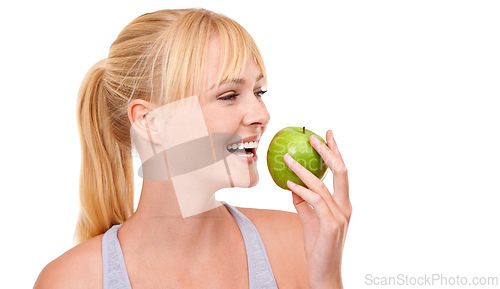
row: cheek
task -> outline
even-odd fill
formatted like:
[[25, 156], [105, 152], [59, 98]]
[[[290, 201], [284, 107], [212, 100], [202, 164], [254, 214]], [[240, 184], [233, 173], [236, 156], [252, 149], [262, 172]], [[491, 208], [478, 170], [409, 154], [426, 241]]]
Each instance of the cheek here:
[[230, 133], [235, 132], [239, 125], [241, 120], [235, 115], [230, 112], [220, 110], [215, 112], [210, 112], [204, 113], [206, 125], [209, 132], [226, 132]]
[[223, 117], [225, 118], [220, 118], [208, 120], [207, 123], [207, 128], [209, 132], [223, 132], [230, 133], [235, 132], [238, 126], [238, 122], [234, 120], [229, 117]]

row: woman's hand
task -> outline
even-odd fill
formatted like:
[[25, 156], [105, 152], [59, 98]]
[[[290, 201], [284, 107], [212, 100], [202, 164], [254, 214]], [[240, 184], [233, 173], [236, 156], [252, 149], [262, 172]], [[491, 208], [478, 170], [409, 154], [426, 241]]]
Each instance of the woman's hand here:
[[328, 130], [326, 137], [327, 146], [312, 135], [309, 140], [314, 149], [320, 154], [322, 158], [333, 173], [333, 185], [334, 193], [333, 197], [322, 181], [287, 154], [284, 158], [286, 163], [295, 174], [303, 181], [307, 188], [289, 181], [288, 186], [292, 191], [293, 202], [303, 226], [303, 234], [304, 246], [308, 264], [308, 281], [311, 289], [335, 288], [342, 288], [341, 271], [341, 265], [342, 253], [352, 209], [349, 197], [348, 180], [347, 171], [340, 153], [334, 140], [332, 131]]

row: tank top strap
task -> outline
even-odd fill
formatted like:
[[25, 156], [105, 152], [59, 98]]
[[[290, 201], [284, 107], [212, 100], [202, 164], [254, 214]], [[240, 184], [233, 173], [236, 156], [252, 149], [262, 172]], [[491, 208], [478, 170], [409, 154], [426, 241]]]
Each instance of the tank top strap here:
[[258, 231], [252, 222], [242, 213], [234, 207], [223, 201], [221, 201], [226, 207], [232, 215], [240, 229], [243, 237], [247, 254], [249, 274], [249, 289], [278, 289], [277, 284], [274, 277], [265, 247]]
[[121, 226], [121, 224], [112, 226], [104, 235], [102, 241], [103, 274], [103, 289], [132, 289], [130, 283], [125, 264], [123, 254], [117, 235], [118, 230]]

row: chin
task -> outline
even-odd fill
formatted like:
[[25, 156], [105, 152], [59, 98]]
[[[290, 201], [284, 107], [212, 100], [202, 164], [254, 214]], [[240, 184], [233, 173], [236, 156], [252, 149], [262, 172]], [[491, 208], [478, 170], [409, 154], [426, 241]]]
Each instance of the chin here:
[[[259, 175], [256, 163], [247, 164], [238, 157], [232, 155], [227, 158], [227, 164], [228, 170], [230, 174], [232, 182], [232, 187], [250, 188], [256, 185], [259, 181]], [[231, 185], [228, 186], [231, 187]]]
[[244, 176], [239, 175], [233, 175], [232, 178], [234, 187], [247, 188], [253, 187], [257, 185], [259, 181], [259, 177], [258, 173], [252, 173], [252, 174]]
[[250, 183], [248, 187], [251, 188], [249, 187], [253, 187], [257, 185], [259, 181], [259, 176], [257, 173], [256, 176], [250, 180]]

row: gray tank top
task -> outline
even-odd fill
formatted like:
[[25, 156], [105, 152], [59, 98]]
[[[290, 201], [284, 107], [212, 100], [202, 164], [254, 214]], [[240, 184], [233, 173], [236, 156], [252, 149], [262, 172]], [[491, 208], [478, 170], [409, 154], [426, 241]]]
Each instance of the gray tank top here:
[[[278, 289], [263, 242], [256, 228], [249, 219], [234, 207], [223, 201], [220, 202], [224, 204], [235, 220], [242, 234], [244, 240], [247, 256], [249, 275], [249, 289]], [[103, 271], [103, 289], [132, 289], [127, 273], [123, 255], [119, 241], [117, 237], [117, 233], [121, 225], [113, 225], [104, 235], [102, 241]]]

